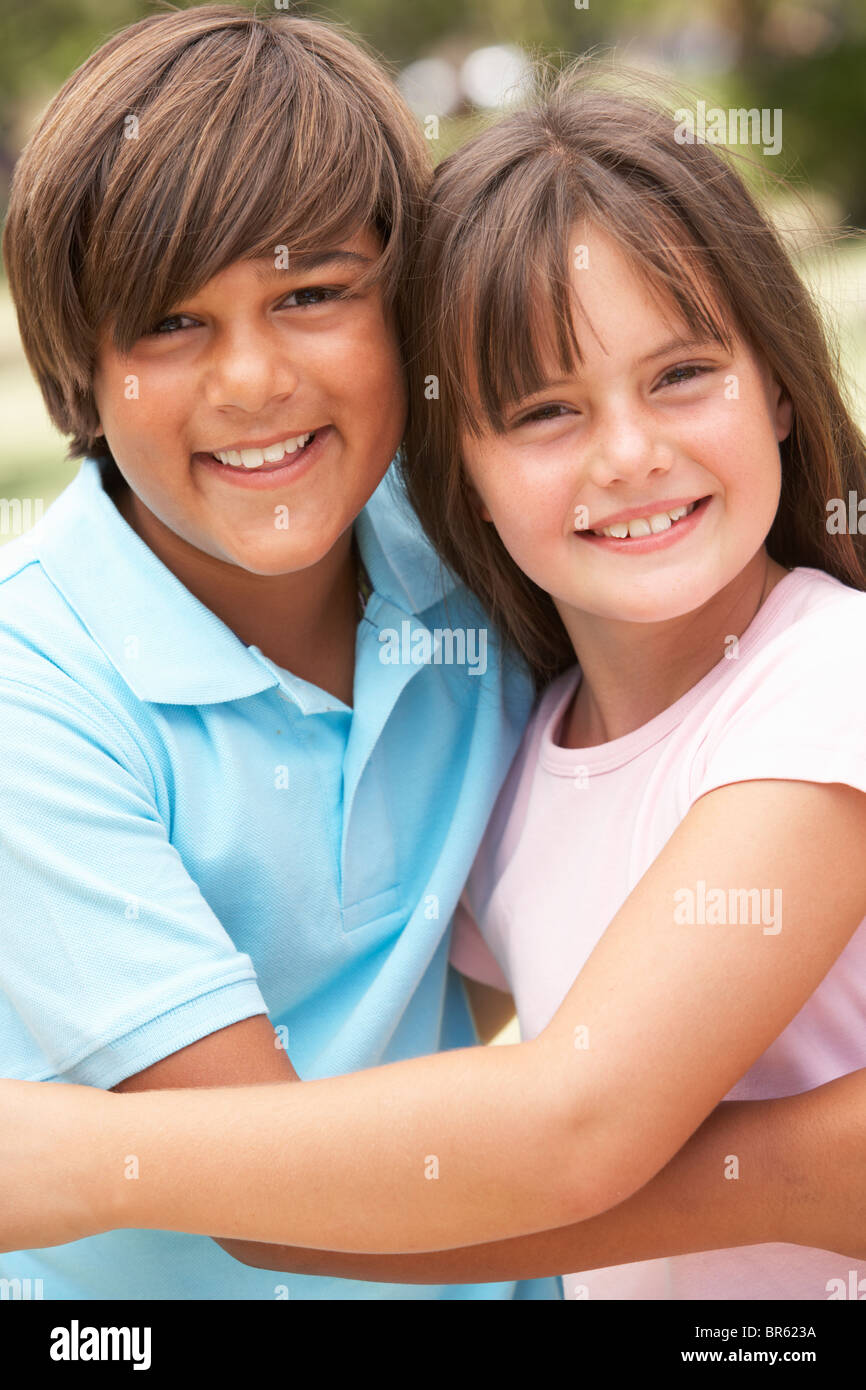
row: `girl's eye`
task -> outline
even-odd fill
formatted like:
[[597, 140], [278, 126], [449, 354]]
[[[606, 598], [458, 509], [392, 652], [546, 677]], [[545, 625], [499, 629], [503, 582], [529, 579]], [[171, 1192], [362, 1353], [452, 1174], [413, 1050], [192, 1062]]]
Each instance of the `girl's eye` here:
[[665, 373], [659, 383], [660, 387], [668, 384], [675, 385], [695, 379], [700, 375], [710, 372], [713, 368], [706, 366], [685, 364], [674, 366]]
[[567, 412], [567, 408], [558, 404], [552, 403], [543, 405], [538, 407], [515, 423], [519, 426], [531, 422], [548, 420], [558, 418], [562, 414]]

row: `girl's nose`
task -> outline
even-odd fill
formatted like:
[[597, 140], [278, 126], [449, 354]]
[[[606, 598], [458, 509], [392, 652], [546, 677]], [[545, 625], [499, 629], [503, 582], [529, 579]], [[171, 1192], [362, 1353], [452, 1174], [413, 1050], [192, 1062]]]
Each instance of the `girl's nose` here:
[[670, 444], [653, 429], [639, 420], [622, 413], [611, 418], [598, 433], [592, 452], [590, 463], [590, 478], [598, 487], [606, 487], [617, 482], [635, 484], [656, 474], [661, 475], [668, 471], [673, 463], [674, 451]]

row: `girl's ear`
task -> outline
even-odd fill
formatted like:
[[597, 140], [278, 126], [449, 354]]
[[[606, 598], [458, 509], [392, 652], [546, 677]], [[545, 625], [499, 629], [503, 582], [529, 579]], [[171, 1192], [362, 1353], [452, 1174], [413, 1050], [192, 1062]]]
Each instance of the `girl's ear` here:
[[779, 383], [774, 380], [772, 385], [775, 423], [777, 439], [781, 442], [788, 437], [792, 429], [794, 413], [793, 404], [790, 398]]
[[492, 523], [492, 517], [474, 486], [470, 482], [467, 486], [471, 503], [483, 522]]

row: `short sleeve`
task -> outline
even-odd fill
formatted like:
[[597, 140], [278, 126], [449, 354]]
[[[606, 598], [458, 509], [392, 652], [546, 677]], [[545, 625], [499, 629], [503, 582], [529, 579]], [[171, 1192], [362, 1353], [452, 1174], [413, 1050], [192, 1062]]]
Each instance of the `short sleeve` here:
[[692, 768], [692, 800], [720, 786], [747, 780], [790, 780], [844, 784], [866, 791], [866, 595], [840, 587], [840, 597], [792, 625], [750, 659], [747, 670], [733, 681], [714, 706], [711, 726]]
[[108, 1088], [209, 1033], [266, 1010], [249, 956], [238, 951], [184, 866], [158, 809], [154, 783], [143, 749], [108, 709], [98, 723], [88, 700], [5, 679], [0, 682], [0, 1030], [4, 1074], [35, 1080], [60, 1079]]
[[463, 975], [506, 992], [511, 993], [511, 986], [485, 941], [471, 912], [465, 889], [456, 908], [453, 922], [451, 944], [449, 959], [452, 966]]

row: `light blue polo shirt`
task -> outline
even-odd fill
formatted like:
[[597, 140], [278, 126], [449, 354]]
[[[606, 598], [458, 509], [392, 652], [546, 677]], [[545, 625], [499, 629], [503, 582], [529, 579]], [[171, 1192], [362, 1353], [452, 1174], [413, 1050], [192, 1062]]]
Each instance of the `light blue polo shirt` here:
[[[502, 662], [494, 632], [486, 632], [486, 661], [444, 646], [435, 631], [479, 630], [483, 620], [466, 592], [441, 568], [399, 490], [394, 465], [356, 522], [357, 539], [373, 588], [357, 633], [354, 708], [277, 666], [240, 639], [190, 593], [127, 524], [104, 489], [102, 465], [90, 458], [36, 526], [0, 551], [0, 1071], [10, 1077], [111, 1086], [214, 1031], [266, 1012], [302, 1079], [323, 1077], [476, 1042], [463, 985], [447, 961], [452, 913], [533, 702], [528, 675], [513, 662]], [[56, 1247], [0, 1256], [0, 1278], [40, 1280], [44, 1299], [558, 1299], [559, 1281], [423, 1287], [303, 1276], [246, 1268], [206, 1237], [132, 1229]]]

